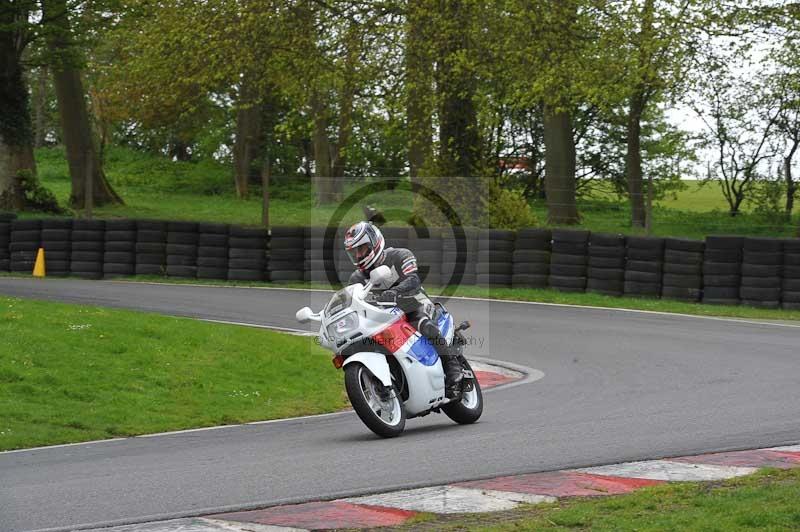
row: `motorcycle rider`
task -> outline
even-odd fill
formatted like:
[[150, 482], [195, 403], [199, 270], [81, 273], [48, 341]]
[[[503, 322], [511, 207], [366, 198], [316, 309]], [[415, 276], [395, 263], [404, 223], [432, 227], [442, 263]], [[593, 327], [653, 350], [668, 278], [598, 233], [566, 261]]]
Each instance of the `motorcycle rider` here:
[[355, 224], [346, 231], [344, 243], [345, 249], [352, 262], [357, 268], [349, 278], [350, 284], [365, 283], [373, 269], [384, 264], [393, 272], [391, 278], [376, 288], [384, 290], [377, 296], [380, 302], [398, 302], [410, 322], [433, 346], [442, 361], [445, 375], [445, 386], [448, 397], [453, 397], [457, 392], [458, 385], [462, 379], [462, 367], [458, 360], [454, 349], [450, 347], [431, 317], [435, 306], [423, 289], [418, 273], [416, 258], [409, 249], [386, 247], [384, 238], [379, 229], [371, 223], [362, 221]]

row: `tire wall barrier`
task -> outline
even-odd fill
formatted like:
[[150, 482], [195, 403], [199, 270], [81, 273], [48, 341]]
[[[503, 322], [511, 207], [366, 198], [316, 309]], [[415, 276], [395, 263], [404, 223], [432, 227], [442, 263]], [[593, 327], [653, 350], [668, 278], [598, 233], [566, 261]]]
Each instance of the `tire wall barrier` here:
[[516, 241], [516, 234], [510, 230], [480, 230], [477, 235], [476, 280], [476, 284], [480, 286], [511, 287], [513, 276], [513, 257]]
[[[550, 288], [563, 291], [665, 298], [693, 302], [800, 310], [800, 239], [757, 238], [734, 236], [709, 236], [703, 241], [675, 238], [656, 238], [563, 229], [527, 228], [518, 231], [397, 227], [383, 227], [387, 246], [410, 249], [415, 255], [425, 286], [462, 285], [525, 288]], [[337, 228], [329, 233], [326, 227], [274, 227], [270, 230], [226, 224], [145, 220], [17, 219], [13, 213], [0, 213], [0, 271], [31, 274], [39, 247], [45, 250], [47, 275], [95, 279], [137, 275], [169, 276], [187, 278], [285, 282], [346, 283], [354, 268], [341, 246], [346, 228]]]
[[661, 293], [665, 242], [663, 238], [626, 237], [626, 258], [623, 291], [624, 295], [659, 297]]
[[549, 286], [560, 291], [569, 292], [585, 292], [587, 285], [589, 250], [589, 231], [554, 229], [552, 233], [552, 249], [549, 276]]
[[202, 223], [198, 226], [197, 255], [197, 279], [228, 279], [229, 249], [229, 228], [228, 224]]
[[73, 223], [73, 219], [44, 219], [42, 223], [41, 241], [40, 246], [47, 250], [46, 261], [47, 275], [60, 277], [70, 275], [70, 270], [72, 243]]
[[626, 243], [624, 235], [618, 234], [591, 233], [589, 237], [587, 277], [587, 291], [607, 295], [621, 296], [624, 292], [626, 256]]
[[12, 222], [16, 219], [16, 215], [7, 213], [0, 213], [0, 271], [6, 272], [10, 271], [10, 246], [9, 248]]

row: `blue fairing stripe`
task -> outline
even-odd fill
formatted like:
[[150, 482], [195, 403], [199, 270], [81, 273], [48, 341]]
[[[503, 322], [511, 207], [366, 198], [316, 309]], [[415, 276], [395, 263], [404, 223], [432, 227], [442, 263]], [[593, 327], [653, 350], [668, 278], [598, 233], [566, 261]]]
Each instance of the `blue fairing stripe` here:
[[410, 347], [409, 351], [422, 365], [430, 366], [434, 365], [438, 359], [438, 354], [432, 344], [425, 337], [420, 335], [414, 343]]
[[449, 331], [452, 326], [452, 316], [444, 312], [440, 317], [438, 325], [439, 328], [443, 337], [447, 337]]

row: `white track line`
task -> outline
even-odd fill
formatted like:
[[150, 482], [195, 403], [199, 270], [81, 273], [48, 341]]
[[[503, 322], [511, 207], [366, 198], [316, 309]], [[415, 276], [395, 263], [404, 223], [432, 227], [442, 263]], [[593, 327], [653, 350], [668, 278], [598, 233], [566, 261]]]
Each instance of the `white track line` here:
[[[646, 310], [571, 304], [513, 300], [462, 296], [437, 296], [433, 298], [444, 297], [457, 300], [490, 302], [558, 307], [637, 313], [665, 316], [673, 316], [731, 322], [756, 325], [764, 325], [793, 328], [800, 328], [800, 324], [787, 324], [768, 321], [754, 321], [736, 318], [678, 313]], [[314, 288], [308, 288], [253, 286], [231, 286], [212, 284], [207, 285], [188, 283], [162, 283], [147, 281], [124, 281], [111, 280], [99, 282], [134, 284], [143, 284], [177, 286], [248, 289], [313, 292], [331, 293], [333, 290]]]

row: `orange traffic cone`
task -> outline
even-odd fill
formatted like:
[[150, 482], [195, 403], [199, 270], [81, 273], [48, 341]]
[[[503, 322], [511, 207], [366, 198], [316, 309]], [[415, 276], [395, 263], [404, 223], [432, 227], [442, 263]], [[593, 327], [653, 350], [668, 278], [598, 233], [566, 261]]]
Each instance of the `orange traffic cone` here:
[[39, 248], [38, 250], [33, 272], [33, 277], [46, 277], [45, 259], [45, 255], [44, 248]]

